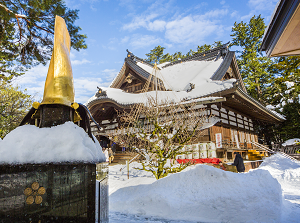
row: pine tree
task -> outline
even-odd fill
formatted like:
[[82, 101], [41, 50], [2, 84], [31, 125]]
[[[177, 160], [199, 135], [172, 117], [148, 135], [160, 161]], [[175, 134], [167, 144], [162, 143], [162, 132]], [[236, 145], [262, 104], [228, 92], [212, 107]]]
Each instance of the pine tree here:
[[218, 47], [222, 45], [222, 41], [215, 41], [212, 45], [208, 45], [206, 44], [197, 47], [197, 51], [193, 51], [192, 48], [187, 54], [183, 54], [183, 53], [179, 51], [172, 54], [166, 53], [168, 54], [164, 54], [165, 47], [161, 47], [160, 45], [156, 47], [152, 50], [150, 50], [150, 53], [146, 54], [147, 58], [146, 61], [152, 63], [156, 62], [157, 64], [167, 62], [173, 62], [178, 60], [183, 59], [187, 57], [195, 55], [195, 54], [204, 52], [212, 49], [216, 47]]
[[161, 59], [164, 59], [164, 51], [165, 47], [161, 47], [160, 45], [154, 48], [154, 49], [149, 52], [151, 53], [146, 54], [147, 58], [146, 60], [151, 63], [159, 63]]
[[299, 69], [300, 63], [300, 56], [292, 56], [288, 57], [283, 57], [275, 58], [275, 63], [270, 67], [269, 71], [275, 74], [272, 80], [272, 83], [270, 89], [269, 95], [270, 103], [278, 108], [282, 108], [285, 104], [294, 102], [299, 101], [300, 83], [300, 73]]
[[248, 24], [242, 21], [239, 23], [235, 22], [233, 27], [231, 36], [233, 37], [232, 42], [229, 46], [238, 46], [242, 48], [242, 51], [238, 51], [238, 60], [237, 62], [244, 82], [248, 92], [252, 97], [256, 99], [260, 102], [264, 104], [269, 86], [272, 77], [272, 73], [268, 72], [268, 68], [273, 64], [272, 60], [263, 55], [260, 51], [261, 41], [264, 31], [266, 27], [263, 18], [259, 15], [258, 17], [254, 16], [251, 18]]
[[280, 57], [275, 59], [275, 63], [270, 68], [270, 72], [277, 74], [273, 77], [268, 94], [268, 99], [278, 113], [280, 113], [285, 116], [286, 120], [275, 129], [274, 131], [278, 136], [279, 141], [284, 141], [288, 139], [300, 137], [300, 97], [300, 73], [299, 69], [300, 61], [300, 56], [292, 56], [288, 57]]
[[81, 29], [80, 27], [74, 25], [76, 19], [78, 19], [78, 10], [71, 10], [67, 8], [63, 0], [5, 0], [0, 2], [0, 79], [9, 80], [15, 76], [22, 75], [25, 70], [40, 63], [45, 64], [50, 58], [52, 53], [55, 17], [57, 15], [61, 16], [66, 22], [71, 39], [71, 44], [72, 48], [77, 50], [86, 48], [85, 40], [86, 36], [78, 33]]

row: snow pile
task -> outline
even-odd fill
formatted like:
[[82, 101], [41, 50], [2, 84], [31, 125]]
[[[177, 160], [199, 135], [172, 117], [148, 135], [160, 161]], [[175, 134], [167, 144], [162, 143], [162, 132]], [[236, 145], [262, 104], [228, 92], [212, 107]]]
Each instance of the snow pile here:
[[279, 154], [276, 154], [264, 160], [264, 162], [260, 165], [259, 169], [261, 169], [269, 171], [272, 176], [280, 183], [284, 192], [299, 190], [300, 184], [300, 162], [298, 161], [293, 161], [287, 158], [286, 158]]
[[272, 176], [281, 184], [282, 189], [284, 198], [283, 203], [282, 217], [280, 222], [299, 222], [300, 216], [300, 161], [293, 161], [280, 155], [281, 154], [276, 154], [264, 160], [264, 161], [259, 168], [265, 170], [269, 171]]
[[[121, 212], [127, 214], [133, 214], [164, 218], [169, 219], [204, 222], [276, 222], [280, 218], [282, 205], [282, 194], [280, 184], [266, 170], [258, 169], [245, 174], [241, 174], [224, 171], [210, 166], [200, 164], [189, 168], [185, 171], [172, 175], [149, 184], [132, 186], [128, 182], [127, 187], [121, 188], [110, 195], [110, 210], [116, 212]], [[121, 180], [118, 184], [125, 184]]]
[[0, 144], [0, 163], [18, 163], [22, 164], [27, 163], [70, 162], [86, 162], [91, 163], [105, 161], [105, 157], [99, 142], [95, 139], [95, 144], [82, 128], [71, 122], [68, 122], [64, 124], [49, 128], [41, 128], [31, 125], [20, 126], [5, 136], [5, 137]]
[[295, 139], [290, 139], [286, 141], [281, 145], [286, 146], [296, 145], [298, 142], [300, 145], [300, 139], [298, 138], [293, 138]]

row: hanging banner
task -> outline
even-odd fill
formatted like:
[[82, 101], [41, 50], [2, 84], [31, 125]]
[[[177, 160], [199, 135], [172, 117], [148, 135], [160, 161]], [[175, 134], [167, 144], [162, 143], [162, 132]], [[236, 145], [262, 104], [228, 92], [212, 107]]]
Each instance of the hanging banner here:
[[239, 146], [238, 135], [235, 135], [235, 137], [237, 148], [241, 148]]
[[216, 148], [222, 148], [222, 134], [221, 133], [217, 133], [215, 134], [216, 138]]

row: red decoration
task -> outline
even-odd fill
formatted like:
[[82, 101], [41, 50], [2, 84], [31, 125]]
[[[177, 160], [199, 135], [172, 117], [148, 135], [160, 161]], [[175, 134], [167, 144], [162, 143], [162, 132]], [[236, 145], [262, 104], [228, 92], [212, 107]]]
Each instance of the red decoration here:
[[193, 164], [206, 163], [219, 164], [220, 160], [219, 158], [204, 158], [200, 159], [177, 159], [177, 161], [180, 165], [182, 163], [186, 163], [191, 162]]

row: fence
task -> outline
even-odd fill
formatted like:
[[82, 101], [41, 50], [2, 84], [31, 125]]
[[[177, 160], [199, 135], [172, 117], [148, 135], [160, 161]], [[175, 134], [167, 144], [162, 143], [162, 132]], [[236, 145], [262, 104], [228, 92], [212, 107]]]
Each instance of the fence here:
[[276, 152], [282, 152], [291, 156], [297, 159], [300, 159], [300, 145], [294, 145], [286, 146], [282, 146], [282, 144], [273, 144], [272, 146], [272, 150]]

